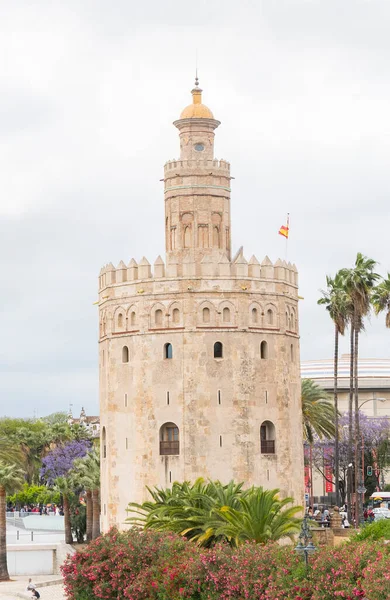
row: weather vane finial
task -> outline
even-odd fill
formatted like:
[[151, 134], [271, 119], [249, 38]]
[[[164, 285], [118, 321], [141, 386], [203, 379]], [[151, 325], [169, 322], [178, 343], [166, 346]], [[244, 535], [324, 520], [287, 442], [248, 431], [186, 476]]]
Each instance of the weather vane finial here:
[[198, 51], [196, 48], [196, 68], [195, 83], [196, 88], [199, 84], [198, 73]]

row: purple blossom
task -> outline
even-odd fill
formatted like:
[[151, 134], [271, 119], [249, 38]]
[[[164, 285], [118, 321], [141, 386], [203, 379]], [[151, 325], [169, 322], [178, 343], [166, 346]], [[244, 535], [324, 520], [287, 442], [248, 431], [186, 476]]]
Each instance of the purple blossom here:
[[91, 447], [91, 442], [88, 440], [75, 440], [66, 444], [58, 446], [44, 457], [42, 461], [42, 467], [40, 471], [40, 475], [49, 485], [53, 485], [55, 479], [60, 476], [66, 476], [72, 467], [75, 459], [84, 457], [87, 454]]

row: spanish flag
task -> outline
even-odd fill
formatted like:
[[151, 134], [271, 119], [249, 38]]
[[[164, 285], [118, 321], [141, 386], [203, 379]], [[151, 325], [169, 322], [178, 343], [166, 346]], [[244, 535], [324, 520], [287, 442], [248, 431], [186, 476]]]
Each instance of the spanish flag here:
[[287, 223], [286, 225], [282, 225], [278, 233], [287, 239], [288, 239], [289, 235], [289, 212], [287, 215]]
[[278, 233], [288, 239], [289, 231], [289, 227], [283, 225], [279, 230], [279, 232]]

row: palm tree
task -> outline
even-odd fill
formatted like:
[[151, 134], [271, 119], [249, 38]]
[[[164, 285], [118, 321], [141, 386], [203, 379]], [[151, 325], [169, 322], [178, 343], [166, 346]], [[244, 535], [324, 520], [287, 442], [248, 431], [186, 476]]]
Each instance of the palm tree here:
[[358, 440], [360, 440], [359, 411], [358, 386], [359, 333], [363, 328], [363, 321], [365, 316], [369, 313], [371, 305], [371, 295], [373, 287], [380, 276], [374, 272], [377, 262], [359, 253], [358, 252], [355, 262], [355, 266], [351, 269], [343, 269], [339, 272], [344, 283], [344, 287], [351, 300], [353, 311], [351, 323], [351, 380], [353, 377], [353, 385], [350, 393], [349, 451], [349, 458], [352, 462], [352, 426], [351, 419], [352, 409], [351, 402], [352, 388], [354, 391], [355, 438], [355, 489], [357, 489], [360, 455], [358, 451]]
[[100, 535], [100, 505], [99, 501], [100, 483], [100, 454], [95, 448], [84, 457], [75, 460], [72, 469], [72, 479], [76, 485], [80, 485], [86, 490], [87, 534], [87, 541], [94, 539]]
[[0, 465], [0, 581], [5, 581], [9, 580], [9, 576], [7, 564], [6, 530], [6, 498], [7, 492], [12, 493], [22, 485], [24, 481], [24, 471], [14, 464], [7, 464], [1, 460]]
[[142, 504], [130, 503], [128, 510], [141, 516], [135, 517], [130, 516], [126, 522], [161, 531], [171, 531], [183, 536], [203, 547], [209, 547], [220, 541], [226, 540], [232, 545], [237, 545], [248, 539], [263, 543], [268, 540], [289, 536], [296, 532], [298, 520], [292, 518], [292, 515], [299, 511], [300, 507], [284, 510], [286, 504], [290, 503], [291, 499], [280, 501], [276, 498], [277, 490], [265, 491], [260, 488], [252, 488], [246, 491], [242, 491], [243, 484], [230, 483], [225, 486], [218, 481], [206, 483], [201, 477], [192, 485], [188, 482], [174, 483], [171, 490], [156, 489], [152, 490], [148, 488], [153, 500]]
[[303, 432], [305, 440], [310, 444], [313, 444], [315, 434], [320, 438], [333, 438], [335, 435], [335, 421], [334, 408], [332, 404], [329, 400], [329, 395], [318, 385], [312, 379], [303, 379], [301, 385], [302, 418], [303, 422]]
[[374, 288], [372, 294], [371, 300], [374, 310], [377, 315], [381, 312], [386, 311], [386, 316], [385, 320], [386, 328], [390, 328], [390, 273], [387, 274], [387, 279], [385, 279]]
[[343, 280], [338, 272], [333, 280], [330, 276], [326, 276], [327, 287], [327, 291], [322, 291], [323, 296], [318, 300], [318, 304], [325, 306], [334, 324], [334, 412], [335, 434], [335, 472], [336, 494], [336, 504], [338, 507], [340, 503], [339, 476], [339, 424], [338, 419], [339, 415], [338, 406], [338, 364], [339, 342], [339, 335], [344, 335], [348, 315], [350, 311], [350, 303], [349, 298], [343, 286]]
[[70, 517], [70, 499], [73, 494], [73, 488], [70, 481], [67, 477], [61, 476], [55, 479], [54, 484], [54, 488], [61, 493], [63, 501], [64, 522], [65, 534], [65, 544], [72, 544], [73, 540]]
[[279, 490], [264, 490], [260, 487], [253, 487], [243, 493], [239, 499], [240, 509], [224, 506], [214, 511], [223, 522], [215, 531], [216, 536], [225, 536], [231, 545], [235, 547], [249, 541], [264, 544], [270, 541], [276, 541], [287, 537], [292, 538], [300, 529], [301, 520], [295, 517], [296, 513], [301, 511], [302, 507], [294, 506], [286, 507], [293, 502], [292, 498], [279, 499], [278, 494]]

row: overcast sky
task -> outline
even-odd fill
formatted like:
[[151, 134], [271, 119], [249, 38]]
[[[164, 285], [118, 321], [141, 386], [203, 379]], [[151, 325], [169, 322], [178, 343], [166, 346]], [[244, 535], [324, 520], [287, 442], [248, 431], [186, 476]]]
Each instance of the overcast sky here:
[[[11, 0], [0, 2], [0, 288], [0, 413], [30, 417], [72, 407], [76, 415], [84, 404], [88, 414], [98, 413], [97, 329], [97, 277], [102, 264], [146, 256], [151, 263], [164, 249], [162, 165], [179, 154], [178, 135], [172, 123], [191, 99], [197, 49], [202, 98], [222, 123], [216, 134], [216, 156], [231, 161], [233, 251], [243, 244], [246, 257], [284, 258], [284, 239], [276, 233], [291, 212], [289, 259], [297, 264], [300, 276], [301, 359], [331, 358], [333, 330], [325, 311], [315, 304], [327, 275], [352, 264], [358, 250], [378, 260], [381, 274], [390, 270], [389, 234], [390, 80], [390, 2], [386, 0], [199, 0], [195, 3], [176, 0], [137, 2], [129, 0]], [[368, 325], [360, 346], [363, 357], [389, 357], [390, 331], [384, 330], [384, 316]]]

